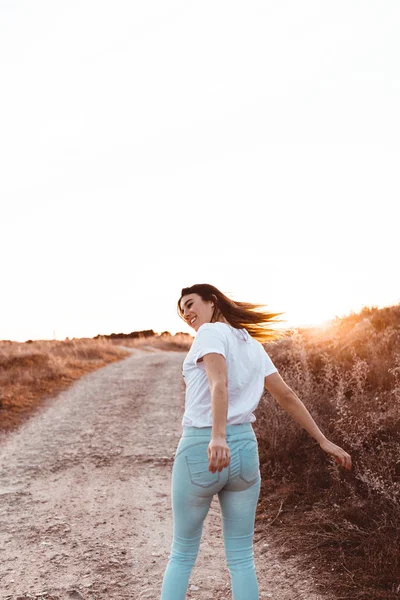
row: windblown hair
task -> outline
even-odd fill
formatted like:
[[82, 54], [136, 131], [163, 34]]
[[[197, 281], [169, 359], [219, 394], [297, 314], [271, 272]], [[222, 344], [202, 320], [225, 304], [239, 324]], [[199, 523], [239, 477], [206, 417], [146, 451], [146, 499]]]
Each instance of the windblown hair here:
[[260, 304], [256, 304], [245, 302], [234, 301], [230, 299], [217, 288], [209, 284], [196, 284], [190, 287], [183, 288], [177, 304], [179, 316], [184, 319], [180, 304], [182, 297], [189, 294], [198, 294], [205, 301], [214, 301], [214, 311], [210, 322], [217, 322], [222, 314], [232, 327], [239, 329], [244, 328], [255, 339], [262, 343], [265, 343], [276, 339], [280, 337], [279, 333], [267, 325], [273, 324], [283, 321], [276, 318], [284, 313], [272, 313], [258, 310], [266, 305]]

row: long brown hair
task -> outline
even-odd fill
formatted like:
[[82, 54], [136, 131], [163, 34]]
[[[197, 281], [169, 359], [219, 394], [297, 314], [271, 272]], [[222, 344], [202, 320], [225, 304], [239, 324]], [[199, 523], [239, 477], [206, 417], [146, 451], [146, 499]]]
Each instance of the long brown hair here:
[[183, 288], [177, 304], [178, 314], [184, 320], [183, 313], [180, 306], [180, 302], [183, 296], [194, 293], [199, 295], [205, 301], [214, 301], [214, 309], [211, 322], [217, 322], [222, 314], [232, 327], [239, 329], [244, 328], [254, 338], [260, 342], [265, 343], [277, 339], [280, 335], [266, 324], [281, 322], [283, 320], [275, 318], [284, 313], [273, 313], [257, 310], [264, 307], [264, 304], [257, 304], [245, 302], [234, 301], [230, 299], [217, 288], [209, 284], [196, 284], [190, 287]]

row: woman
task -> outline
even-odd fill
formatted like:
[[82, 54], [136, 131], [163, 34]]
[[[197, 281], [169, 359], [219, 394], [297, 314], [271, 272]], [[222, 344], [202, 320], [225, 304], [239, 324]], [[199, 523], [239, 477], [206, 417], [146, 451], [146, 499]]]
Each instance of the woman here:
[[267, 327], [279, 314], [256, 311], [261, 305], [232, 301], [215, 287], [208, 284], [198, 284], [182, 290], [178, 305], [178, 313], [197, 333], [183, 364], [182, 372], [186, 386], [185, 409], [182, 421], [183, 432], [176, 451], [172, 472], [173, 540], [162, 587], [161, 600], [185, 600], [190, 575], [198, 554], [204, 521], [214, 494], [218, 494], [221, 509], [225, 552], [231, 580], [233, 600], [258, 600], [258, 584], [254, 564], [253, 541], [255, 514], [260, 488], [258, 445], [251, 423], [255, 421], [254, 413], [265, 387], [286, 411], [317, 440], [323, 450], [332, 456], [343, 467], [351, 470], [351, 458], [344, 450], [327, 439], [321, 431], [301, 401], [281, 377], [261, 343], [275, 338], [273, 331]]

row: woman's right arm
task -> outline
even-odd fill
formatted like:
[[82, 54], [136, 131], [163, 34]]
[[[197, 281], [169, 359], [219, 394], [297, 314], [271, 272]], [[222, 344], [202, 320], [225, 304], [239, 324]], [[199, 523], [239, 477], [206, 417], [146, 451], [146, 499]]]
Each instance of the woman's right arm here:
[[265, 377], [264, 382], [264, 386], [271, 394], [286, 412], [292, 416], [319, 444], [323, 450], [334, 457], [337, 463], [349, 470], [351, 469], [351, 456], [341, 448], [326, 438], [312, 417], [303, 403], [289, 386], [284, 381], [278, 372], [276, 372]]

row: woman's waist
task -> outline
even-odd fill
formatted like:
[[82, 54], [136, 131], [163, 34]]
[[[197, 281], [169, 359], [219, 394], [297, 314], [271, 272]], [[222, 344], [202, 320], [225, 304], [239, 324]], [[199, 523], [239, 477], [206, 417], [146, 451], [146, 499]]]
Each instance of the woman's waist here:
[[[212, 426], [199, 427], [184, 425], [182, 429], [182, 437], [211, 437]], [[251, 421], [245, 421], [247, 422], [226, 425], [226, 437], [237, 435], [242, 433], [251, 432], [254, 434], [254, 430]]]

